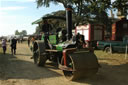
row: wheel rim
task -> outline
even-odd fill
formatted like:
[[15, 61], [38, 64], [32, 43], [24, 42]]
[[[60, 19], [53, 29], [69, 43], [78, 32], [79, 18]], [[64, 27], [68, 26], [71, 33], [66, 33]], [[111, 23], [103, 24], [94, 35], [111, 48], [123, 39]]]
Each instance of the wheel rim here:
[[105, 53], [111, 53], [111, 48], [109, 47], [107, 47], [105, 51], [107, 52]]
[[39, 52], [37, 50], [39, 49], [38, 46], [37, 42], [34, 42], [33, 49], [33, 53], [34, 51], [33, 55], [34, 59], [34, 63], [37, 64], [39, 61]]
[[[63, 72], [65, 76], [68, 80], [72, 80], [74, 75], [74, 71], [71, 71], [63, 70]], [[67, 58], [66, 61], [67, 68], [68, 67], [74, 69], [74, 64], [72, 60], [69, 56], [65, 57]], [[64, 65], [64, 59], [62, 57], [62, 65]]]

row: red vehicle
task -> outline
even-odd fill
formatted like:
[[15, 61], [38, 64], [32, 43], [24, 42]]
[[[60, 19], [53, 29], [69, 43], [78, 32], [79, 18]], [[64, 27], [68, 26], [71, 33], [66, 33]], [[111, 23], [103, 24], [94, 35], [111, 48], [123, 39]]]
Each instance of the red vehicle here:
[[91, 47], [95, 47], [96, 46], [96, 42], [99, 41], [104, 40], [104, 34], [105, 26], [104, 25], [96, 24], [86, 24], [88, 25], [83, 25], [77, 26], [75, 30], [75, 34], [79, 33], [83, 35], [84, 35], [86, 43], [87, 43], [86, 47], [93, 46]]
[[107, 41], [98, 41], [97, 44], [97, 48], [100, 49], [104, 50], [105, 51], [110, 53], [111, 52], [112, 53], [114, 51], [125, 52], [128, 42], [128, 20], [127, 20], [124, 18], [116, 22], [112, 25], [112, 35], [111, 40]]
[[122, 41], [123, 37], [127, 35], [128, 35], [128, 20], [127, 20], [124, 18], [116, 22], [112, 25], [112, 35], [111, 40], [118, 41]]

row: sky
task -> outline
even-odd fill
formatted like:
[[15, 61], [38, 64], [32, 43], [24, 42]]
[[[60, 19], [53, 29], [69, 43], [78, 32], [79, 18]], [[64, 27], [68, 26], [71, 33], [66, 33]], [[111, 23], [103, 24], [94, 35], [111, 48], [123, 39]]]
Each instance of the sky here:
[[57, 5], [51, 4], [49, 8], [43, 7], [37, 8], [36, 0], [0, 0], [0, 36], [6, 36], [10, 35], [15, 34], [15, 32], [17, 29], [20, 33], [22, 30], [26, 30], [27, 32], [27, 34], [33, 34], [35, 31], [35, 29], [37, 25], [32, 25], [31, 23], [36, 20], [40, 18], [44, 15], [50, 13], [54, 12], [52, 11], [64, 10], [64, 7], [63, 6], [59, 4]]
[[[64, 7], [60, 4], [57, 5], [51, 4], [50, 7], [47, 8], [42, 6], [43, 7], [37, 8], [36, 0], [0, 0], [0, 36], [6, 36], [10, 35], [15, 34], [15, 32], [17, 29], [20, 33], [22, 30], [26, 30], [27, 32], [27, 34], [33, 34], [35, 31], [37, 25], [32, 25], [31, 23], [42, 17], [43, 15], [54, 12], [60, 10], [64, 10]], [[114, 0], [112, 0], [113, 3]]]

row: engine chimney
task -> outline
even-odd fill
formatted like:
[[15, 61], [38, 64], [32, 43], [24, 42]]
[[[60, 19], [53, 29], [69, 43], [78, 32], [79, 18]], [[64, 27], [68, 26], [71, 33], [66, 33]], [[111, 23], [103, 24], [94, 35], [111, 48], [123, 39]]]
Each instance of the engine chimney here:
[[68, 5], [66, 9], [66, 24], [68, 36], [68, 40], [70, 40], [72, 37], [72, 9], [71, 5]]

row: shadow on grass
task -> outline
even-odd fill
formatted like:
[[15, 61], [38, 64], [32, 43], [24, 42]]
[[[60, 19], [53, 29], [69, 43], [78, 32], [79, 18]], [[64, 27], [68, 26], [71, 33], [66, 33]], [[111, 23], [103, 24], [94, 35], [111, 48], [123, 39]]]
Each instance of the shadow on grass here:
[[[62, 76], [62, 75], [56, 72], [49, 69], [49, 68], [56, 69], [58, 68], [53, 66], [55, 66], [55, 64], [48, 63], [47, 62], [46, 67], [38, 67], [31, 62], [29, 61], [25, 61], [17, 59], [17, 57], [13, 55], [9, 54], [3, 55], [4, 54], [0, 54], [0, 80], [13, 79], [27, 79], [32, 80], [41, 79], [52, 78]], [[76, 80], [78, 81], [72, 81], [75, 82], [82, 84], [97, 85], [127, 85], [128, 81], [127, 78], [128, 80], [128, 63], [123, 64], [119, 65], [110, 65], [106, 63], [101, 63], [99, 64], [103, 67], [99, 69], [98, 73], [90, 78], [86, 79]]]
[[48, 61], [48, 63], [47, 61], [45, 65], [48, 67], [46, 68], [57, 69], [58, 69], [58, 64], [55, 62]]
[[38, 79], [49, 78], [62, 76], [62, 75], [49, 69], [46, 67], [39, 67], [33, 64], [33, 62], [27, 61], [19, 60], [15, 55], [7, 54], [6, 55], [0, 54], [0, 80], [13, 79], [28, 79], [33, 80]]

